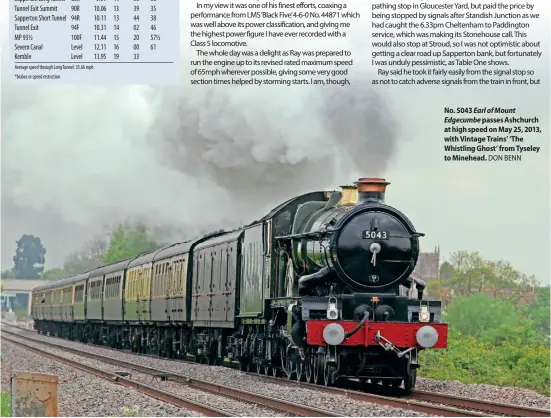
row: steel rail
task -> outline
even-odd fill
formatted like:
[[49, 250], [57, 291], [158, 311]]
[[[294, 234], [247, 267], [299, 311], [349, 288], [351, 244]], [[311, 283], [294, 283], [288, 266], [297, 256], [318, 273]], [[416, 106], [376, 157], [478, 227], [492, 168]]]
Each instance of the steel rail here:
[[[131, 388], [157, 399], [185, 409], [189, 409], [209, 417], [223, 417], [232, 416], [232, 414], [217, 408], [182, 398], [178, 396], [127, 378], [87, 365], [63, 357], [13, 339], [2, 336], [2, 339], [53, 360], [59, 362], [109, 381]], [[44, 343], [41, 341], [33, 340], [39, 343]], [[16, 334], [11, 334], [13, 335], [20, 336]]]
[[[310, 383], [293, 381], [285, 378], [278, 378], [252, 372], [244, 372], [244, 373], [271, 381], [278, 384], [291, 386], [298, 385], [310, 389], [342, 395], [356, 400], [391, 406], [443, 416], [486, 416], [477, 411], [502, 414], [521, 417], [551, 417], [550, 411], [546, 409], [529, 407], [490, 401], [472, 398], [468, 398], [440, 393], [414, 390], [406, 398], [400, 399], [405, 395], [397, 391], [396, 393], [402, 396], [397, 398], [393, 397], [334, 387], [328, 387]], [[471, 409], [476, 411], [466, 411], [462, 409], [449, 408], [445, 410], [441, 409], [446, 407], [418, 402], [414, 400], [437, 403], [448, 406]], [[6, 323], [6, 325], [26, 331], [35, 331], [30, 329]], [[189, 362], [185, 360], [174, 360], [152, 355], [145, 355], [170, 361]], [[99, 345], [92, 345], [118, 352], [119, 350]], [[384, 403], [383, 400], [393, 401], [397, 404]], [[431, 409], [431, 413], [427, 408]], [[441, 408], [436, 410], [433, 408]]]
[[260, 377], [279, 385], [296, 386], [342, 396], [358, 401], [399, 408], [432, 415], [447, 417], [481, 417], [490, 416], [477, 411], [452, 408], [446, 405], [438, 405], [429, 403], [419, 402], [409, 399], [403, 399], [399, 397], [387, 396], [341, 388], [319, 385], [311, 383], [294, 381], [283, 378], [279, 378], [270, 376], [257, 374], [252, 372], [246, 372], [247, 374]]
[[424, 401], [435, 402], [461, 407], [476, 409], [483, 411], [503, 414], [521, 417], [551, 417], [550, 410], [545, 409], [521, 406], [503, 403], [463, 397], [438, 393], [415, 390], [411, 394], [413, 398]]
[[[326, 410], [303, 405], [238, 389], [233, 388], [203, 380], [192, 378], [174, 373], [146, 366], [139, 365], [114, 358], [84, 351], [77, 349], [49, 342], [46, 342], [22, 335], [4, 331], [13, 336], [61, 350], [70, 353], [100, 361], [133, 370], [156, 377], [161, 377], [194, 388], [216, 394], [224, 395], [240, 401], [244, 401], [264, 406], [276, 410], [301, 416], [309, 417], [314, 416], [318, 417], [341, 416], [341, 414]], [[135, 383], [131, 379], [125, 379]]]
[[[162, 375], [173, 381], [190, 385], [197, 388], [223, 394], [257, 403], [275, 409], [281, 410], [303, 416], [342, 416], [340, 414], [308, 407], [275, 398], [267, 397], [217, 384], [155, 369], [106, 356], [82, 351], [78, 349], [36, 339], [7, 331], [14, 336], [39, 343], [44, 343], [51, 347], [134, 370], [153, 375]], [[281, 385], [293, 386], [298, 385], [317, 390], [338, 394], [359, 401], [400, 408], [433, 415], [449, 417], [461, 417], [486, 416], [481, 413], [452, 408], [445, 406], [419, 402], [342, 389], [280, 379], [253, 373], [246, 373], [254, 376], [269, 379]]]

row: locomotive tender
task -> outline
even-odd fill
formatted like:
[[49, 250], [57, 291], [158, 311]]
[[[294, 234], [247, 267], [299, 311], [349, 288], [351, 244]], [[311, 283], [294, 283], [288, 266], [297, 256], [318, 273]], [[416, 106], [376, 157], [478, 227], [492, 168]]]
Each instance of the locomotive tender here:
[[343, 186], [340, 192], [314, 192], [295, 197], [275, 208], [263, 218], [235, 231], [215, 233], [196, 240], [179, 243], [81, 274], [38, 286], [32, 291], [32, 315], [37, 331], [80, 341], [131, 349], [139, 353], [153, 352], [170, 358], [194, 356], [196, 361], [208, 364], [222, 364], [225, 358], [238, 363], [242, 369], [331, 385], [338, 379], [357, 379], [412, 389], [415, 385], [419, 350], [447, 347], [447, 325], [441, 322], [441, 302], [422, 300], [424, 283], [411, 275], [418, 259], [420, 236], [406, 216], [384, 202], [387, 181], [377, 178], [361, 178], [352, 186]]

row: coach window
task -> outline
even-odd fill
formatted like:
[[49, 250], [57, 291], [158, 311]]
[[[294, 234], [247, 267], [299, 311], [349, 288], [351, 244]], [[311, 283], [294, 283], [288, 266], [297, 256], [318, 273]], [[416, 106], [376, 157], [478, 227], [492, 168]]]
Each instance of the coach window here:
[[156, 267], [158, 268], [157, 279], [157, 297], [160, 297], [162, 294], [162, 284], [163, 278], [162, 273], [163, 275], [163, 269], [164, 265], [162, 264], [160, 264]]
[[157, 295], [158, 289], [157, 291], [158, 281], [158, 265], [155, 265], [153, 269], [153, 279], [152, 294], [152, 298], [155, 298]]
[[171, 267], [169, 263], [165, 263], [165, 272], [164, 289], [163, 296], [166, 297], [170, 289], [170, 285]]
[[159, 297], [163, 296], [164, 290], [164, 279], [165, 269], [165, 265], [163, 262], [160, 267], [160, 280], [159, 293]]
[[176, 260], [173, 264], [172, 285], [172, 296], [174, 297], [178, 295], [179, 293], [178, 285], [179, 281], [180, 271], [180, 260]]
[[127, 283], [127, 299], [132, 300], [133, 296], [133, 289], [132, 291], [133, 286], [132, 277], [132, 273], [130, 273], [127, 280], [128, 280]]
[[160, 297], [162, 294], [163, 273], [164, 271], [164, 264], [160, 264], [159, 266], [158, 281], [158, 292], [157, 296]]

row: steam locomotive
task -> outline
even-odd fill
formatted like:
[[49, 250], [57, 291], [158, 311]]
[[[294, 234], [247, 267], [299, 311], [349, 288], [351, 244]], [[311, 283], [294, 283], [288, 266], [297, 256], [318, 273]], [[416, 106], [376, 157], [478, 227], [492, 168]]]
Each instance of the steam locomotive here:
[[412, 276], [419, 254], [419, 233], [404, 214], [385, 203], [386, 180], [377, 178], [361, 178], [352, 186], [343, 186], [341, 191], [318, 191], [292, 198], [275, 208], [263, 218], [237, 230], [212, 234], [198, 239], [179, 243], [81, 274], [38, 286], [32, 291], [32, 314], [37, 331], [75, 340], [175, 358], [193, 357], [195, 361], [207, 364], [236, 363], [243, 370], [332, 385], [340, 379], [356, 379], [412, 389], [415, 385], [419, 350], [447, 347], [447, 325], [441, 322], [441, 302], [423, 300], [424, 282]]

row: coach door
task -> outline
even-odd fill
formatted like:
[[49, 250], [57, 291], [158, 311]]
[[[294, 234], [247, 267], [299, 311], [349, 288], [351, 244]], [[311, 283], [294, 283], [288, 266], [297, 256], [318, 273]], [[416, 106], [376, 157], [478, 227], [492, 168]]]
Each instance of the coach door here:
[[137, 313], [139, 321], [149, 321], [149, 283], [148, 276], [150, 273], [151, 266], [145, 266], [139, 269], [138, 278], [139, 299], [137, 303]]
[[141, 266], [137, 272], [136, 271], [137, 279], [137, 295], [136, 310], [137, 318], [138, 322], [143, 320], [142, 315], [142, 301], [144, 298], [142, 285], [143, 269]]

